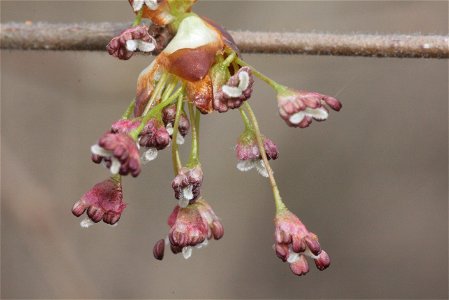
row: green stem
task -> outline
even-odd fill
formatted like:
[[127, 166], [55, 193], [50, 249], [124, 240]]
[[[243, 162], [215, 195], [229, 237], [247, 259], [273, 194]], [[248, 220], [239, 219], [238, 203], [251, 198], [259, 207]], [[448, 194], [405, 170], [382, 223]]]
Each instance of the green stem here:
[[197, 116], [195, 112], [194, 106], [191, 102], [188, 105], [190, 121], [192, 130], [191, 134], [192, 138], [191, 147], [191, 151], [188, 164], [189, 167], [193, 167], [199, 164], [199, 136], [198, 132], [199, 122], [199, 116]]
[[160, 99], [160, 95], [162, 92], [168, 79], [169, 75], [168, 73], [164, 72], [161, 77], [151, 95], [151, 97], [143, 113], [143, 115], [146, 115], [149, 111], [154, 103], [159, 97]]
[[253, 129], [253, 128], [246, 114], [242, 108], [239, 108], [239, 111], [241, 115], [242, 120], [245, 126], [245, 130], [250, 131]]
[[142, 8], [137, 14], [134, 21], [132, 25], [134, 27], [140, 25], [142, 20], [143, 10]]
[[263, 142], [258, 122], [253, 111], [250, 106], [246, 101], [244, 105], [248, 113], [252, 123], [255, 130], [255, 134], [258, 145], [259, 150], [268, 173], [273, 193], [276, 208], [276, 212], [278, 213], [287, 209], [281, 198], [279, 190], [273, 174], [273, 171], [268, 161]]
[[161, 100], [162, 101], [166, 100], [173, 91], [178, 83], [178, 80], [173, 78], [173, 77], [174, 76], [170, 75], [167, 81], [169, 82], [167, 86], [162, 95]]
[[234, 61], [236, 57], [236, 53], [235, 52], [231, 52], [233, 53], [230, 53], [226, 59], [222, 62], [222, 64], [224, 68], [228, 68], [230, 64]]
[[121, 175], [117, 174], [118, 175], [114, 175], [109, 178], [114, 181], [116, 183], [121, 183]]
[[266, 76], [257, 70], [252, 66], [247, 63], [241, 59], [237, 57], [235, 61], [241, 66], [246, 66], [250, 67], [252, 72], [259, 78], [265, 82], [273, 88], [278, 93], [285, 90], [287, 88], [286, 87], [276, 82], [270, 78]]
[[181, 161], [179, 156], [177, 140], [177, 136], [179, 132], [178, 128], [180, 119], [183, 102], [184, 94], [180, 94], [178, 97], [176, 114], [173, 131], [172, 138], [172, 158], [174, 171], [175, 175], [177, 175], [182, 166]]
[[125, 111], [122, 116], [122, 119], [129, 119], [134, 109], [135, 105], [135, 99], [133, 99], [130, 103], [126, 110]]

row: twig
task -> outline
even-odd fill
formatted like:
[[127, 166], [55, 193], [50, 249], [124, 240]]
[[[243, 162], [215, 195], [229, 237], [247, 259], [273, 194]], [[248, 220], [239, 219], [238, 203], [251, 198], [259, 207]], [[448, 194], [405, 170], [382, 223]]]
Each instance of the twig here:
[[[242, 52], [253, 53], [298, 54], [383, 57], [434, 58], [449, 58], [449, 37], [434, 35], [398, 35], [344, 34], [314, 33], [288, 33], [236, 31], [230, 31]], [[103, 50], [111, 38], [130, 25], [123, 23], [82, 23], [78, 24], [20, 23], [1, 23], [0, 36], [1, 49], [58, 50]]]

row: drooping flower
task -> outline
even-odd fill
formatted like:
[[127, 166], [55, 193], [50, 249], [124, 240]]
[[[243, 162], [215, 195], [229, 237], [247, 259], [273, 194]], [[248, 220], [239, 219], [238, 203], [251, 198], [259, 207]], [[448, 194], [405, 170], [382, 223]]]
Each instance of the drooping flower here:
[[214, 98], [213, 103], [214, 109], [220, 112], [225, 112], [229, 109], [233, 109], [238, 108], [247, 100], [251, 97], [253, 84], [254, 84], [254, 79], [250, 68], [245, 66], [239, 69], [237, 73], [230, 77], [226, 84], [225, 84], [214, 94]]
[[187, 206], [190, 202], [196, 200], [200, 194], [200, 190], [203, 179], [203, 172], [200, 166], [196, 166], [191, 168], [184, 167], [180, 169], [177, 176], [173, 179], [172, 183], [172, 187], [175, 193], [175, 198], [179, 200], [178, 205], [183, 208]]
[[[176, 105], [170, 105], [163, 109], [162, 114], [162, 119], [171, 138], [173, 132], [173, 128], [176, 117]], [[179, 119], [178, 130], [179, 134], [177, 136], [177, 144], [184, 144], [184, 137], [188, 134], [190, 127], [190, 122], [185, 113], [182, 111]]]
[[153, 254], [155, 258], [161, 260], [164, 256], [165, 249], [169, 244], [171, 251], [175, 254], [182, 253], [186, 260], [191, 256], [193, 248], [199, 249], [208, 245], [208, 240], [213, 239], [218, 240], [222, 238], [224, 234], [223, 225], [210, 206], [204, 199], [200, 198], [198, 200], [184, 208], [176, 206], [168, 219], [168, 224], [170, 228], [168, 238], [157, 241], [153, 249]]
[[128, 135], [120, 133], [111, 133], [107, 132], [99, 140], [97, 144], [95, 144], [91, 147], [92, 159], [95, 163], [100, 163], [104, 161], [107, 168], [109, 168], [112, 174], [126, 175], [130, 174], [134, 177], [138, 176], [141, 170], [140, 161], [140, 157], [136, 142]]
[[282, 90], [284, 91], [279, 92], [277, 97], [278, 101], [279, 112], [282, 118], [289, 126], [293, 127], [306, 128], [311, 124], [313, 119], [319, 121], [323, 121], [327, 119], [329, 114], [326, 105], [338, 112], [342, 106], [340, 101], [333, 97], [314, 92], [302, 91], [287, 89]]
[[109, 54], [113, 56], [123, 60], [127, 60], [131, 58], [135, 51], [139, 51], [148, 53], [153, 51], [156, 47], [156, 41], [149, 33], [149, 27], [145, 25], [140, 25], [124, 30], [121, 34], [113, 38], [108, 44], [106, 48]]
[[75, 203], [72, 209], [73, 214], [78, 217], [82, 215], [87, 209], [87, 216], [89, 217], [81, 222], [81, 226], [86, 228], [93, 224], [102, 220], [106, 223], [112, 225], [116, 224], [119, 220], [124, 209], [125, 209], [126, 205], [123, 201], [122, 189], [120, 180], [117, 180], [112, 178], [97, 184], [82, 196], [80, 200]]
[[298, 276], [306, 274], [309, 270], [308, 264], [305, 257], [309, 257], [314, 260], [316, 267], [320, 270], [326, 269], [330, 264], [330, 259], [327, 253], [323, 250], [322, 250], [317, 237], [314, 233], [308, 231], [307, 229], [297, 216], [286, 209], [277, 214], [275, 220], [275, 243], [274, 247], [276, 254], [281, 260], [290, 264], [291, 271]]
[[[236, 154], [238, 160], [237, 167], [240, 171], [245, 172], [251, 170], [255, 168], [263, 177], [268, 177], [268, 173], [259, 150], [257, 141], [255, 136], [253, 132], [246, 130], [240, 137], [235, 148]], [[268, 159], [277, 159], [279, 154], [276, 145], [268, 138], [262, 136], [265, 152]]]
[[153, 160], [157, 157], [158, 151], [165, 149], [169, 145], [170, 141], [170, 136], [168, 132], [162, 122], [156, 119], [152, 119], [147, 123], [142, 131], [139, 136], [139, 146], [147, 148], [142, 157], [143, 162], [147, 162]]

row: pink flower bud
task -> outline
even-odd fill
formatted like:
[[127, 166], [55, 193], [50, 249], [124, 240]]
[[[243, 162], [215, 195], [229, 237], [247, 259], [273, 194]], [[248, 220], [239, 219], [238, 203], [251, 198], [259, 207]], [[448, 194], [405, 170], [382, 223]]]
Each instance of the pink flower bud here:
[[285, 262], [288, 262], [293, 273], [300, 276], [306, 274], [309, 270], [309, 269], [306, 259], [307, 256], [313, 259], [317, 268], [320, 270], [326, 269], [330, 264], [330, 259], [327, 253], [321, 249], [317, 236], [313, 233], [309, 232], [302, 222], [292, 213], [288, 210], [284, 210], [277, 214], [275, 220], [275, 252], [278, 257]]
[[135, 141], [128, 135], [120, 133], [115, 134], [113, 133], [105, 133], [99, 140], [98, 144], [92, 146], [91, 149], [93, 155], [92, 160], [96, 163], [105, 162], [106, 166], [110, 169], [112, 174], [126, 175], [130, 173], [134, 178], [139, 174], [141, 169], [140, 164], [140, 155]]
[[165, 149], [170, 143], [170, 136], [165, 127], [159, 120], [153, 119], [148, 122], [140, 134], [139, 144], [143, 147], [151, 148], [155, 148], [159, 150]]
[[293, 127], [306, 128], [311, 124], [312, 120], [323, 121], [327, 119], [329, 113], [325, 105], [327, 105], [335, 111], [339, 111], [343, 105], [335, 98], [314, 92], [302, 91], [287, 89], [278, 94], [278, 102], [279, 112], [282, 118], [289, 126]]
[[87, 209], [87, 215], [92, 221], [96, 223], [103, 219], [104, 222], [112, 225], [118, 222], [124, 209], [125, 209], [126, 205], [123, 201], [122, 187], [120, 182], [113, 179], [109, 179], [95, 185], [87, 192], [82, 196], [80, 200], [75, 203], [72, 209], [73, 214], [78, 217], [82, 215]]
[[130, 133], [140, 125], [140, 121], [134, 120], [121, 119], [112, 124], [111, 129], [111, 133], [117, 133], [128, 134]]
[[159, 260], [162, 260], [164, 256], [165, 244], [165, 240], [163, 239], [161, 239], [154, 245], [153, 252], [154, 257]]
[[179, 200], [184, 200], [188, 202], [196, 200], [200, 194], [200, 190], [203, 179], [203, 172], [200, 166], [195, 167], [190, 169], [185, 167], [180, 170], [177, 175], [172, 182], [172, 187], [175, 193], [175, 198]]

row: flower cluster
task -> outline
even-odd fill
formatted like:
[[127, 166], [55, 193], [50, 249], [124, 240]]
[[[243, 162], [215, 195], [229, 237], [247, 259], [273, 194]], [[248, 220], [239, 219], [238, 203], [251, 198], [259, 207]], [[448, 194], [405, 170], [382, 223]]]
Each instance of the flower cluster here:
[[303, 275], [309, 272], [309, 268], [305, 257], [309, 257], [314, 260], [316, 267], [320, 270], [326, 269], [330, 264], [330, 259], [327, 253], [323, 250], [322, 250], [316, 235], [308, 231], [302, 222], [294, 214], [287, 210], [283, 210], [276, 215], [275, 222], [275, 244], [274, 246], [276, 254], [281, 260], [290, 264], [290, 268], [293, 273], [299, 276]]
[[156, 259], [162, 260], [164, 256], [165, 246], [170, 245], [171, 251], [175, 254], [181, 253], [186, 260], [191, 256], [193, 247], [199, 249], [208, 245], [208, 240], [213, 239], [218, 240], [222, 238], [224, 234], [224, 230], [223, 225], [210, 206], [204, 199], [201, 198], [193, 203], [185, 207], [176, 206], [168, 219], [168, 224], [170, 228], [169, 233], [167, 238], [159, 240], [155, 245], [153, 249], [153, 254]]
[[[79, 217], [87, 211], [87, 218], [81, 221], [81, 226], [87, 227], [102, 220], [112, 226], [118, 222], [126, 206], [123, 200], [121, 180], [124, 175], [139, 176], [143, 164], [157, 158], [159, 152], [171, 147], [174, 175], [171, 185], [177, 204], [168, 219], [169, 231], [167, 236], [157, 241], [153, 249], [154, 258], [161, 260], [168, 245], [174, 254], [182, 253], [185, 258], [191, 257], [193, 248], [202, 248], [212, 239], [222, 239], [224, 232], [223, 225], [210, 206], [203, 198], [202, 188], [204, 175], [199, 156], [200, 120], [203, 115], [236, 111], [240, 114], [244, 127], [235, 147], [238, 171], [256, 170], [270, 181], [277, 210], [275, 221], [275, 252], [280, 259], [289, 263], [292, 271], [297, 275], [306, 274], [309, 270], [306, 257], [313, 259], [318, 269], [323, 270], [329, 266], [330, 260], [326, 252], [322, 250], [316, 235], [308, 231], [299, 219], [287, 209], [280, 196], [270, 163], [279, 157], [278, 147], [271, 139], [261, 134], [258, 122], [250, 105], [250, 100], [257, 77], [274, 89], [281, 118], [291, 127], [307, 128], [313, 120], [322, 121], [328, 118], [330, 108], [336, 111], [341, 110], [341, 103], [333, 97], [314, 92], [290, 89], [267, 77], [245, 62], [231, 35], [224, 29], [212, 21], [198, 16], [190, 10], [196, 0], [128, 0], [136, 17], [133, 25], [112, 39], [106, 48], [109, 54], [119, 59], [128, 60], [137, 52], [158, 54], [154, 60], [138, 76], [135, 96], [120, 119], [115, 121], [91, 148], [93, 162], [105, 165], [112, 174], [110, 178], [95, 185], [76, 202], [72, 209], [73, 214]], [[183, 164], [179, 148], [189, 135], [191, 139], [189, 160]], [[143, 23], [143, 19], [149, 19], [153, 25], [148, 26]]]

